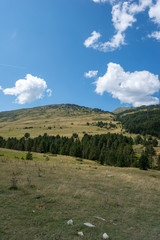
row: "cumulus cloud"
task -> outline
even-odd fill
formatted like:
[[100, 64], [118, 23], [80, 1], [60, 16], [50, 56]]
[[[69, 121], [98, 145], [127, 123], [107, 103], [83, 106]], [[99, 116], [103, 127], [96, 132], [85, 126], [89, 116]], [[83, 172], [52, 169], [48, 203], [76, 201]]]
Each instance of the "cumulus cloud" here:
[[149, 11], [149, 16], [156, 24], [160, 25], [160, 0], [157, 0], [156, 4], [151, 6], [151, 7]]
[[92, 71], [94, 70], [91, 70], [89, 71], [83, 75], [87, 78], [92, 78], [97, 76], [98, 72], [98, 70]]
[[31, 75], [32, 74], [27, 74], [25, 78], [26, 79], [21, 79], [17, 80], [14, 87], [10, 88], [3, 89], [3, 93], [6, 95], [12, 95], [16, 96], [16, 102], [20, 104], [30, 103], [38, 99], [41, 99], [44, 95], [45, 91], [51, 95], [51, 90], [49, 89], [47, 89], [47, 85], [45, 80]]
[[95, 83], [96, 87], [96, 93], [101, 94], [101, 95], [105, 92], [107, 92], [111, 94], [113, 98], [115, 98], [119, 99], [122, 103], [126, 103], [131, 104], [136, 107], [143, 105], [159, 104], [159, 99], [155, 97], [151, 96], [160, 90], [160, 82], [158, 78], [158, 75], [155, 75], [147, 71], [145, 71], [125, 72], [122, 67], [118, 64], [116, 64], [111, 62], [108, 64], [108, 68], [107, 71], [104, 76], [98, 78]]
[[120, 32], [124, 32], [129, 26], [133, 26], [131, 25], [137, 20], [133, 17], [135, 16], [131, 13], [130, 12], [131, 4], [130, 6], [128, 2], [124, 2], [123, 4], [120, 3], [115, 5], [114, 7], [113, 5], [112, 12], [112, 18], [113, 24], [116, 30]]
[[160, 41], [160, 31], [154, 31], [153, 33], [148, 35], [149, 38], [154, 38], [159, 41]]
[[[87, 48], [91, 48], [99, 50], [104, 52], [113, 51], [121, 46], [126, 44], [125, 41], [125, 31], [129, 28], [127, 27], [132, 27], [136, 20], [135, 16], [139, 13], [145, 11], [147, 7], [150, 8], [149, 15], [152, 18], [157, 22], [160, 20], [160, 16], [157, 14], [160, 12], [159, 8], [159, 4], [160, 0], [158, 0], [156, 5], [152, 5], [152, 0], [139, 0], [139, 3], [131, 1], [127, 1], [105, 0], [94, 0], [92, 1], [97, 3], [104, 2], [109, 2], [112, 6], [112, 19], [113, 25], [115, 29], [115, 33], [112, 38], [108, 41], [104, 42], [100, 42], [99, 39], [101, 36], [101, 34], [96, 32], [97, 31], [93, 31], [90, 37], [85, 40], [84, 44]], [[155, 10], [157, 6], [158, 10]]]

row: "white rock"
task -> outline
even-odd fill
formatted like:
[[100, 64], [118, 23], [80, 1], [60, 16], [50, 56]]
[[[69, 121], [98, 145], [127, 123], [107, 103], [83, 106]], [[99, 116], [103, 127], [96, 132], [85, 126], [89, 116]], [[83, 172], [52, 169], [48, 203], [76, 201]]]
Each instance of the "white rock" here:
[[78, 235], [82, 237], [84, 236], [83, 232], [78, 232]]
[[86, 226], [91, 227], [96, 227], [94, 225], [88, 222], [83, 224]]
[[103, 218], [98, 216], [94, 216], [94, 218], [104, 221], [107, 221]]
[[69, 225], [73, 225], [73, 220], [71, 219], [67, 221], [68, 226]]
[[104, 233], [103, 235], [103, 239], [109, 239], [109, 237], [107, 233]]

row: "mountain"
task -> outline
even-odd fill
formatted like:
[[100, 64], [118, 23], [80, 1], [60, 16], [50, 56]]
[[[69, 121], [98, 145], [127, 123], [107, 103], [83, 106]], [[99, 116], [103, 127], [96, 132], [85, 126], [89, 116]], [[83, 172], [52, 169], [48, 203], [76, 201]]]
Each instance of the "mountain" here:
[[[31, 137], [35, 137], [41, 134], [47, 133], [50, 135], [54, 135], [58, 134], [66, 136], [70, 136], [74, 133], [78, 133], [81, 137], [84, 133], [84, 132], [92, 134], [103, 133], [107, 132], [106, 128], [102, 128], [95, 126], [98, 121], [108, 122], [109, 123], [115, 120], [115, 115], [107, 111], [80, 106], [72, 104], [57, 104], [55, 105], [50, 105], [39, 107], [24, 109], [16, 110], [12, 111], [0, 112], [0, 124], [1, 136], [6, 137], [22, 137], [26, 132], [30, 133]], [[113, 133], [115, 130], [113, 128]], [[112, 131], [112, 128], [109, 130]]]
[[125, 111], [133, 109], [132, 107], [121, 107], [117, 108], [113, 111], [111, 112], [115, 114], [119, 114], [125, 112]]
[[94, 113], [110, 113], [96, 108], [94, 109], [86, 107], [76, 105], [72, 104], [56, 104], [54, 105], [49, 105], [38, 107], [23, 109], [10, 111], [0, 112], [0, 122], [8, 121], [10, 122], [25, 118], [30, 116], [30, 118], [35, 119], [37, 118], [37, 116], [41, 118], [47, 117], [48, 118], [52, 118], [54, 115], [59, 116], [74, 116], [78, 114], [79, 115], [84, 115]]
[[22, 137], [26, 132], [30, 133], [31, 137], [35, 137], [39, 135], [43, 135], [45, 132], [49, 135], [57, 135], [70, 136], [74, 133], [76, 133], [81, 137], [86, 133], [93, 135], [98, 134], [109, 133], [107, 132], [116, 133], [121, 133], [126, 131], [131, 134], [139, 134], [144, 135], [149, 134], [160, 138], [160, 105], [144, 106], [131, 108], [125, 107], [119, 108], [112, 112], [112, 113], [98, 109], [90, 108], [73, 104], [55, 104], [32, 108], [16, 110], [12, 111], [0, 112], [0, 135], [6, 138], [9, 137]]

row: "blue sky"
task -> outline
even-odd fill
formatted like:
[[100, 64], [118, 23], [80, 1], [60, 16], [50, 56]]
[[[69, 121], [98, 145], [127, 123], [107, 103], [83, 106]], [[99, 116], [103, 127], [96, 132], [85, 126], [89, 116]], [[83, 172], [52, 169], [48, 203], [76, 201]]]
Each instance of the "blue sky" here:
[[143, 0], [136, 1], [104, 0], [9, 0], [0, 0], [0, 7], [0, 90], [0, 111], [4, 111], [9, 110], [54, 104], [69, 103], [111, 111], [120, 106], [137, 106], [155, 104], [159, 104], [160, 76], [160, 64], [159, 60], [160, 52], [160, 0]]

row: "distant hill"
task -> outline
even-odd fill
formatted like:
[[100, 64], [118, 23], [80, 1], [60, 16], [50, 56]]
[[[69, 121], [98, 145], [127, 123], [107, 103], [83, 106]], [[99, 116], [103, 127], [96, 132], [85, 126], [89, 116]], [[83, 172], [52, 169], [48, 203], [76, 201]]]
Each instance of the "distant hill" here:
[[[48, 105], [39, 107], [10, 111], [0, 112], [0, 135], [4, 137], [22, 137], [26, 132], [30, 133], [32, 137], [36, 137], [38, 135], [46, 133], [50, 135], [56, 135], [58, 134], [66, 136], [70, 136], [74, 133], [78, 133], [81, 137], [85, 133], [83, 132], [92, 133], [90, 134], [105, 133], [109, 131], [105, 128], [101, 128], [97, 127], [98, 121], [108, 122], [109, 123], [115, 119], [115, 114], [95, 108], [90, 108], [73, 104], [56, 104], [54, 105]], [[112, 129], [109, 130], [112, 131]]]
[[120, 112], [116, 114], [120, 115], [124, 115], [132, 113], [134, 113], [142, 111], [150, 111], [158, 109], [160, 109], [160, 104], [156, 105], [144, 106], [146, 105], [138, 107], [129, 107], [131, 108], [126, 107], [126, 109], [124, 106], [123, 111], [118, 111]]
[[136, 108], [129, 109], [123, 112], [119, 113], [117, 119], [122, 122], [123, 128], [124, 128], [130, 133], [132, 133], [146, 135], [148, 134], [160, 138], [160, 105], [154, 105], [150, 106], [144, 106]]
[[86, 133], [93, 135], [97, 134], [116, 133], [121, 133], [126, 131], [131, 134], [140, 134], [144, 135], [148, 134], [160, 138], [160, 105], [144, 106], [139, 107], [135, 108], [123, 107], [119, 108], [112, 112], [104, 111], [100, 109], [84, 107], [73, 104], [55, 104], [53, 105], [48, 105], [39, 107], [10, 111], [0, 112], [0, 135], [5, 138], [14, 137], [21, 138], [26, 132], [30, 133], [31, 137], [35, 137], [39, 135], [43, 135], [45, 132], [49, 135], [71, 136], [73, 133], [77, 133], [81, 138]]
[[73, 104], [56, 104], [54, 105], [49, 105], [31, 108], [22, 109], [18, 110], [8, 111], [0, 112], [0, 122], [2, 122], [6, 121], [10, 122], [25, 118], [31, 116], [29, 117], [33, 119], [38, 117], [42, 118], [46, 117], [47, 118], [51, 118], [55, 116], [71, 116], [84, 115], [96, 113], [102, 114], [100, 113], [109, 113], [108, 111], [104, 111], [96, 108], [91, 108], [80, 106]]
[[113, 112], [112, 110], [112, 113], [117, 114], [119, 114], [131, 109], [134, 109], [131, 107], [118, 107], [120, 108], [116, 108]]

